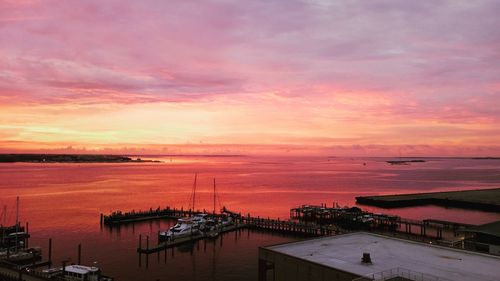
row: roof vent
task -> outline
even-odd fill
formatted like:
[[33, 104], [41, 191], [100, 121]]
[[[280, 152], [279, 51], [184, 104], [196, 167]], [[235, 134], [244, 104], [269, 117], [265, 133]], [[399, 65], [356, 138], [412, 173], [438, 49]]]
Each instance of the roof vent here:
[[370, 253], [365, 252], [364, 254], [363, 252], [362, 263], [365, 264], [371, 264], [372, 262], [370, 255]]

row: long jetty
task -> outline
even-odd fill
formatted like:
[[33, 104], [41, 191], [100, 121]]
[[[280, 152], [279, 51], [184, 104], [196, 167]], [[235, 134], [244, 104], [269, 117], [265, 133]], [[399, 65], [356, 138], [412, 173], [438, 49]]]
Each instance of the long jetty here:
[[356, 197], [357, 204], [370, 205], [385, 208], [396, 208], [412, 206], [428, 205], [433, 204], [448, 207], [454, 207], [487, 211], [494, 212], [500, 212], [500, 188], [491, 189], [469, 190], [440, 192], [422, 193], [406, 194], [390, 195], [370, 196]]

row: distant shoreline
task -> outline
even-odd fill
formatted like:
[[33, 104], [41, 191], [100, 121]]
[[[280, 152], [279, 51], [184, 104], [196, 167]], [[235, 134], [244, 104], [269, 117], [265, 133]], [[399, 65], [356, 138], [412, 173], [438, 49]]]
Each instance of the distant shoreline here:
[[151, 162], [157, 163], [162, 161], [154, 160], [143, 160], [140, 158], [133, 159], [133, 158], [127, 156], [117, 155], [109, 155], [87, 154], [0, 154], [0, 163], [17, 163], [21, 162], [28, 163], [132, 163], [146, 163], [144, 162], [153, 163]]

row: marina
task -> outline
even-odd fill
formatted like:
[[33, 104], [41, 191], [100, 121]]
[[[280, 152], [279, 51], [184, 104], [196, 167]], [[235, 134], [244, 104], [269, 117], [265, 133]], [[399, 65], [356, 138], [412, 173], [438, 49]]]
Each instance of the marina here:
[[[434, 219], [414, 220], [402, 218], [398, 216], [368, 212], [356, 207], [327, 207], [325, 203], [319, 206], [305, 205], [290, 209], [290, 220], [283, 220], [248, 216], [244, 216], [228, 211], [224, 208], [220, 211], [234, 214], [232, 224], [225, 226], [217, 224], [217, 235], [228, 232], [241, 230], [247, 228], [262, 231], [271, 231], [277, 233], [300, 235], [307, 237], [332, 236], [361, 230], [419, 241], [424, 241], [452, 247], [464, 248], [463, 239], [457, 238], [462, 232], [476, 225]], [[209, 214], [191, 210], [185, 211], [167, 207], [156, 211], [134, 212], [115, 212], [110, 215], [115, 217], [115, 221], [106, 218], [111, 217], [101, 214], [101, 221], [106, 222], [111, 227], [121, 221], [130, 222], [129, 216], [136, 219], [137, 214], [143, 214], [141, 221], [149, 219], [154, 220], [161, 218], [168, 219], [176, 219], [181, 224], [188, 222], [199, 216], [209, 215], [220, 221], [224, 215]], [[139, 242], [137, 250], [138, 254], [152, 254], [185, 244], [196, 242], [200, 240], [214, 238], [207, 233], [190, 227], [190, 233], [177, 237], [173, 236], [166, 239], [158, 232], [156, 240], [157, 244], [153, 245], [152, 237], [139, 235]], [[120, 213], [118, 221], [116, 215]], [[170, 229], [175, 228], [178, 224]]]
[[[31, 187], [15, 193], [3, 188], [2, 203], [9, 205], [6, 219], [11, 230], [15, 228], [15, 199], [18, 194], [22, 199], [20, 218], [25, 223], [19, 224], [19, 229], [29, 231], [29, 247], [42, 246], [42, 259], [35, 262], [34, 274], [41, 274], [49, 268], [48, 261], [55, 272], [62, 266], [61, 261], [67, 261], [67, 265], [97, 266], [116, 280], [171, 280], [179, 277], [185, 280], [239, 280], [252, 281], [258, 278], [257, 249], [262, 246], [278, 244], [319, 237], [334, 237], [359, 231], [365, 231], [402, 239], [461, 248], [462, 228], [498, 220], [495, 213], [476, 213], [466, 210], [423, 207], [386, 210], [356, 205], [353, 198], [364, 192], [354, 187], [364, 181], [348, 174], [328, 174], [333, 165], [351, 165], [351, 173], [357, 173], [380, 162], [365, 160], [368, 166], [356, 166], [358, 160], [315, 160], [307, 165], [315, 171], [322, 171], [321, 181], [312, 176], [302, 183], [293, 175], [301, 173], [304, 166], [291, 165], [287, 162], [269, 162], [266, 173], [281, 176], [268, 177], [261, 176], [263, 163], [253, 164], [254, 158], [232, 159], [216, 158], [215, 162], [176, 165], [150, 164], [129, 164], [125, 167], [120, 164], [55, 164], [49, 167], [31, 163], [4, 169], [4, 188], [23, 180]], [[194, 217], [199, 213], [222, 223], [228, 215], [234, 216], [232, 227], [227, 227], [215, 234], [174, 237], [173, 241], [160, 241], [159, 234], [175, 226], [178, 220]], [[371, 183], [381, 190], [385, 186], [402, 186], [416, 192], [399, 179], [376, 181], [392, 167], [381, 160], [381, 171], [373, 172]], [[339, 178], [353, 184], [334, 194], [328, 193], [329, 183]], [[193, 171], [212, 171], [198, 174], [195, 203], [197, 208], [193, 210]], [[214, 205], [213, 176], [217, 174], [216, 200]], [[71, 187], [71, 192], [60, 193], [59, 185]], [[257, 183], [266, 182], [272, 186], [260, 189]], [[219, 208], [217, 201], [222, 201], [231, 209]], [[84, 245], [84, 254], [78, 254], [78, 244]], [[244, 163], [233, 166], [226, 163], [236, 161]], [[474, 244], [483, 249], [483, 239]], [[29, 178], [21, 177], [28, 172], [34, 175]], [[73, 174], [83, 175], [74, 182]], [[48, 242], [51, 237], [52, 241], [51, 252]], [[414, 169], [410, 166], [400, 166], [405, 169]], [[437, 165], [430, 160], [426, 165]], [[310, 185], [314, 190], [304, 190]], [[439, 240], [438, 229], [442, 231]], [[23, 270], [23, 276], [29, 275]], [[246, 193], [250, 185], [251, 191]]]

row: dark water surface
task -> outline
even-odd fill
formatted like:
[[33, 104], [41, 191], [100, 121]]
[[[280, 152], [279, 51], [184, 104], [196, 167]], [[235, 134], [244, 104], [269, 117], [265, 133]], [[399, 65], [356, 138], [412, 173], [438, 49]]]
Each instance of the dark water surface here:
[[[178, 249], [151, 255], [140, 260], [136, 252], [139, 234], [151, 236], [151, 244], [156, 242], [157, 231], [168, 227], [174, 221], [159, 221], [131, 224], [117, 228], [99, 228], [99, 214], [117, 210], [146, 209], [162, 206], [187, 207], [193, 184], [194, 173], [198, 173], [197, 208], [212, 209], [212, 179], [216, 178], [220, 201], [231, 210], [265, 217], [288, 218], [290, 208], [303, 204], [325, 204], [354, 205], [354, 196], [500, 187], [500, 160], [446, 159], [429, 159], [424, 163], [390, 166], [381, 158], [362, 159], [315, 157], [159, 157], [164, 163], [84, 164], [34, 164], [28, 163], [0, 164], [0, 204], [8, 207], [7, 221], [1, 224], [12, 224], [15, 219], [15, 196], [21, 197], [21, 221], [30, 221], [31, 245], [40, 245], [46, 250], [49, 237], [53, 238], [53, 261], [67, 259], [76, 263], [78, 243], [83, 245], [83, 263], [90, 265], [95, 262], [109, 275], [121, 280], [257, 280], [257, 247], [291, 241], [299, 238], [262, 232], [245, 231], [228, 233], [214, 240], [186, 246]], [[361, 206], [378, 212], [391, 213], [414, 219], [433, 218], [477, 224], [500, 220], [500, 214], [430, 206], [388, 210]]]

